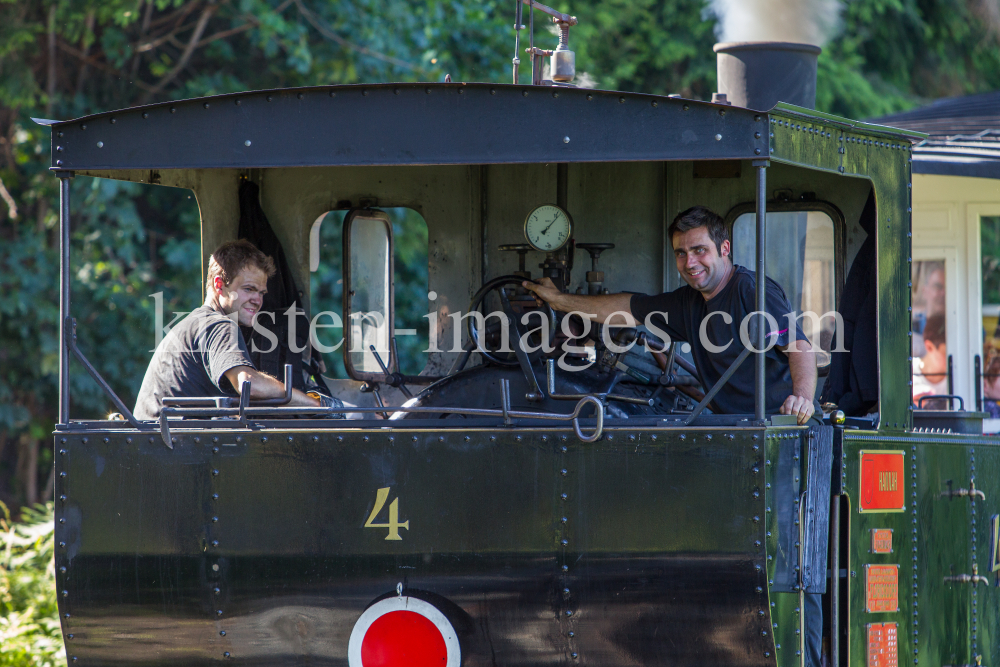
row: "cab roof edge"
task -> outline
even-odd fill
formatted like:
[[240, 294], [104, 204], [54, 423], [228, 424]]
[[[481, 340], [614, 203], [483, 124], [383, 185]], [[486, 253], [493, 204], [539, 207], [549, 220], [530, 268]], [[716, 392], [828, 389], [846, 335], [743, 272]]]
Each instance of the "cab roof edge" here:
[[32, 117], [31, 120], [37, 124], [41, 126], [50, 126], [58, 124], [65, 121], [48, 119], [38, 118]]

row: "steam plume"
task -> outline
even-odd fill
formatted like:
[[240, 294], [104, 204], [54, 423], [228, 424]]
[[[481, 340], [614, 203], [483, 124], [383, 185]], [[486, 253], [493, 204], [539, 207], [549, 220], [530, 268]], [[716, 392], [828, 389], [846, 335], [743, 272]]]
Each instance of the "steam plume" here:
[[753, 41], [784, 41], [822, 45], [835, 34], [839, 26], [841, 0], [709, 0], [711, 10], [719, 20], [717, 31], [721, 42]]

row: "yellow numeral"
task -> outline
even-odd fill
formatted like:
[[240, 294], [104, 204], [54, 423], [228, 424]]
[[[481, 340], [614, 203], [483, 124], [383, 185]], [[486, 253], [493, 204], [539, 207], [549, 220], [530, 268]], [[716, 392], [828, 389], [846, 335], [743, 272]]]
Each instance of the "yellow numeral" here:
[[409, 529], [409, 520], [399, 523], [399, 501], [398, 497], [391, 502], [389, 508], [389, 518], [388, 523], [374, 523], [374, 521], [384, 506], [389, 494], [391, 487], [387, 487], [378, 489], [375, 505], [368, 519], [364, 525], [365, 528], [389, 528], [389, 533], [385, 539], [388, 540], [402, 540], [399, 531], [400, 528]]

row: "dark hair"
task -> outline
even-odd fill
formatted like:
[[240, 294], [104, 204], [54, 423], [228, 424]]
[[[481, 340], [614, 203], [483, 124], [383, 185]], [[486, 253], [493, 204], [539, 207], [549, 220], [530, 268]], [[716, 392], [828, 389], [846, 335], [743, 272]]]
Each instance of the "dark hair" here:
[[206, 284], [206, 292], [211, 293], [214, 288], [214, 277], [221, 277], [226, 285], [230, 284], [242, 270], [248, 266], [254, 266], [270, 277], [274, 275], [276, 270], [273, 260], [245, 239], [223, 243], [212, 254], [209, 261]]
[[923, 337], [925, 341], [929, 341], [936, 347], [946, 343], [946, 335], [945, 316], [941, 313], [936, 313], [929, 316], [926, 321], [923, 333]]
[[702, 227], [707, 228], [710, 237], [715, 243], [720, 256], [722, 242], [730, 240], [729, 231], [723, 219], [717, 214], [704, 206], [694, 206], [678, 214], [668, 228], [668, 237], [672, 245], [673, 236], [677, 233], [681, 233]]

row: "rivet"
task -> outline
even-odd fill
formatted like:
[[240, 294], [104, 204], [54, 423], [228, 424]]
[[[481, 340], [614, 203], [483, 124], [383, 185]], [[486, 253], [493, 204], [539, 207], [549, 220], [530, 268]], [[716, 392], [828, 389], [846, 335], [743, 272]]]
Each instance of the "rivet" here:
[[98, 148], [103, 148], [104, 144], [104, 142], [102, 141], [98, 141], [96, 144]]
[[[552, 96], [554, 98], [558, 98], [558, 92], [553, 91]], [[461, 90], [460, 91], [461, 93]]]
[[568, 518], [564, 516], [564, 517], [561, 518], [561, 523], [566, 524], [568, 520]]
[[[438, 440], [440, 441], [438, 442], [444, 442], [445, 439], [444, 436], [439, 436]], [[521, 440], [521, 436], [516, 437], [519, 441]]]
[[[337, 436], [337, 440], [338, 442], [342, 442], [343, 440], [343, 436]], [[413, 437], [414, 441], [416, 441], [416, 437]]]
[[261, 439], [262, 444], [263, 443], [266, 443], [268, 439], [267, 436], [263, 436]]
[[87, 129], [87, 125], [85, 124], [81, 124], [81, 130], [85, 130]]
[[214, 547], [218, 547], [219, 543], [217, 540], [213, 540], [211, 544]]
[[62, 152], [63, 151], [63, 147], [61, 145], [57, 145], [56, 147], [56, 151], [58, 152]]
[[522, 93], [523, 97], [527, 97], [528, 96], [528, 92], [527, 90], [523, 90]]
[[59, 542], [59, 548], [61, 549], [65, 549], [66, 547], [66, 543], [64, 542]]
[[214, 586], [213, 591], [215, 594], [219, 594], [221, 591], [222, 590], [218, 587], [215, 587]]
[[[212, 569], [214, 572], [218, 572], [220, 568], [220, 567], [217, 562], [212, 565]], [[221, 611], [219, 611], [220, 616], [221, 615]]]
[[656, 101], [652, 101], [651, 104], [652, 107], [655, 108], [658, 106], [658, 102]]
[[330, 91], [329, 95], [331, 98], [335, 98], [336, 96], [336, 92], [334, 91]]
[[250, 147], [252, 144], [251, 140], [245, 140], [244, 144], [246, 147]]
[[297, 98], [301, 100], [302, 99], [304, 98], [304, 94], [301, 92], [300, 92], [297, 94]]
[[213, 469], [212, 471], [212, 475], [215, 476], [216, 476], [220, 473], [219, 472], [217, 469]]
[[761, 542], [758, 540], [757, 539], [754, 543], [755, 547], [759, 547], [761, 546]]
[[60, 477], [63, 478], [67, 477], [67, 473], [64, 471], [62, 472], [60, 472]]
[[565, 476], [568, 475], [568, 470], [564, 468], [560, 471], [561, 475]]
[[112, 117], [109, 119], [111, 124], [115, 124], [116, 123], [116, 119], [113, 117]]
[[65, 522], [65, 518], [60, 518], [59, 521], [60, 524], [64, 524]]
[[754, 151], [756, 155], [760, 155], [761, 153], [761, 149], [757, 148]]
[[213, 453], [216, 453], [216, 455], [219, 451], [219, 447], [215, 446], [217, 447], [213, 447]]
[[566, 609], [565, 614], [567, 617], [572, 616], [573, 612], [572, 610], [567, 610]]
[[723, 109], [719, 109], [718, 114], [721, 116], [719, 117], [724, 117], [725, 115], [725, 110]]
[[622, 95], [619, 99], [619, 103], [622, 104], [626, 103], [625, 102], [625, 99]]
[[73, 634], [68, 634], [66, 638], [71, 640], [74, 639], [75, 635]]
[[63, 589], [61, 592], [62, 597], [66, 598], [69, 594], [68, 590]]
[[212, 522], [218, 522], [218, 520], [219, 520], [217, 516], [213, 516], [212, 518]]
[[363, 90], [362, 93], [363, 96], [367, 96], [368, 95], [368, 91], [367, 90]]
[[228, 652], [224, 652], [223, 654], [225, 658], [229, 658], [230, 656], [230, 652], [226, 651]]
[[219, 496], [217, 493], [213, 493], [212, 495], [212, 499], [214, 500], [218, 500]]
[[[467, 442], [471, 440], [471, 437], [467, 435], [463, 439]], [[543, 435], [542, 441], [546, 440], [546, 439]], [[391, 436], [390, 439], [391, 441]]]
[[235, 439], [237, 443], [238, 443], [242, 441], [242, 437], [241, 436], [237, 436]]
[[490, 90], [490, 94], [493, 95], [497, 94], [496, 93], [496, 89], [492, 88]]
[[587, 94], [586, 97], [587, 100], [589, 101], [593, 100], [593, 95], [591, 94]]
[[566, 539], [562, 539], [560, 542], [562, 546], [567, 546], [568, 544], [568, 540]]
[[565, 136], [563, 139], [563, 142], [567, 144], [570, 142], [570, 138], [569, 136]]
[[567, 564], [566, 566], [565, 564], [561, 566], [561, 568], [563, 572], [567, 572], [569, 568]]
[[574, 659], [576, 659], [578, 658], [578, 654], [574, 652], [575, 653], [571, 653], [571, 657]]
[[560, 497], [564, 501], [568, 499], [568, 495], [566, 493], [562, 493]]
[[59, 569], [59, 570], [61, 574], [65, 574], [67, 572], [67, 568], [65, 566], [61, 566]]
[[522, 442], [522, 437], [523, 436], [520, 435], [516, 436], [516, 441], [520, 442], [521, 440]]
[[716, 134], [715, 137], [716, 141], [721, 141], [722, 139], [723, 138], [721, 134]]
[[686, 438], [686, 434], [682, 434], [684, 433], [680, 434], [678, 436], [680, 440], [685, 440]]
[[60, 455], [66, 456], [65, 455], [67, 454], [67, 450], [65, 449], [60, 449], [59, 451]]
[[68, 498], [64, 495], [61, 495], [59, 496], [60, 502], [65, 503], [67, 499]]
[[[412, 436], [412, 440], [413, 442], [417, 442], [418, 439], [417, 436]], [[338, 441], [340, 441], [343, 439], [342, 436], [338, 436]], [[491, 437], [491, 439], [495, 440], [495, 437]]]
[[213, 437], [212, 441], [216, 443], [220, 440], [219, 439], [218, 437]]
[[266, 97], [266, 101], [271, 102], [272, 100], [272, 95], [267, 95]]
[[205, 109], [208, 109], [210, 105], [209, 104], [208, 102], [205, 102], [203, 106], [204, 106]]
[[220, 631], [220, 636], [226, 636], [226, 632], [227, 631], [224, 630]]
[[172, 114], [176, 113], [176, 108], [172, 106], [170, 108], [170, 113]]
[[568, 447], [564, 445], [564, 446], [561, 447], [561, 451], [562, 453], [566, 453], [568, 451]]
[[363, 439], [364, 442], [368, 442], [369, 440], [369, 436], [364, 436]]
[[684, 104], [682, 107], [682, 108], [684, 111], [688, 111], [689, 110], [689, 106], [688, 104]]
[[237, 106], [241, 105], [241, 101], [240, 99], [236, 99], [235, 101], [234, 99], [234, 104]]
[[[497, 437], [492, 435], [489, 437], [490, 441], [495, 441]], [[415, 440], [416, 440], [415, 436], [414, 439]]]
[[758, 593], [762, 593], [763, 590], [762, 587], [758, 586], [756, 588], [756, 592]]

